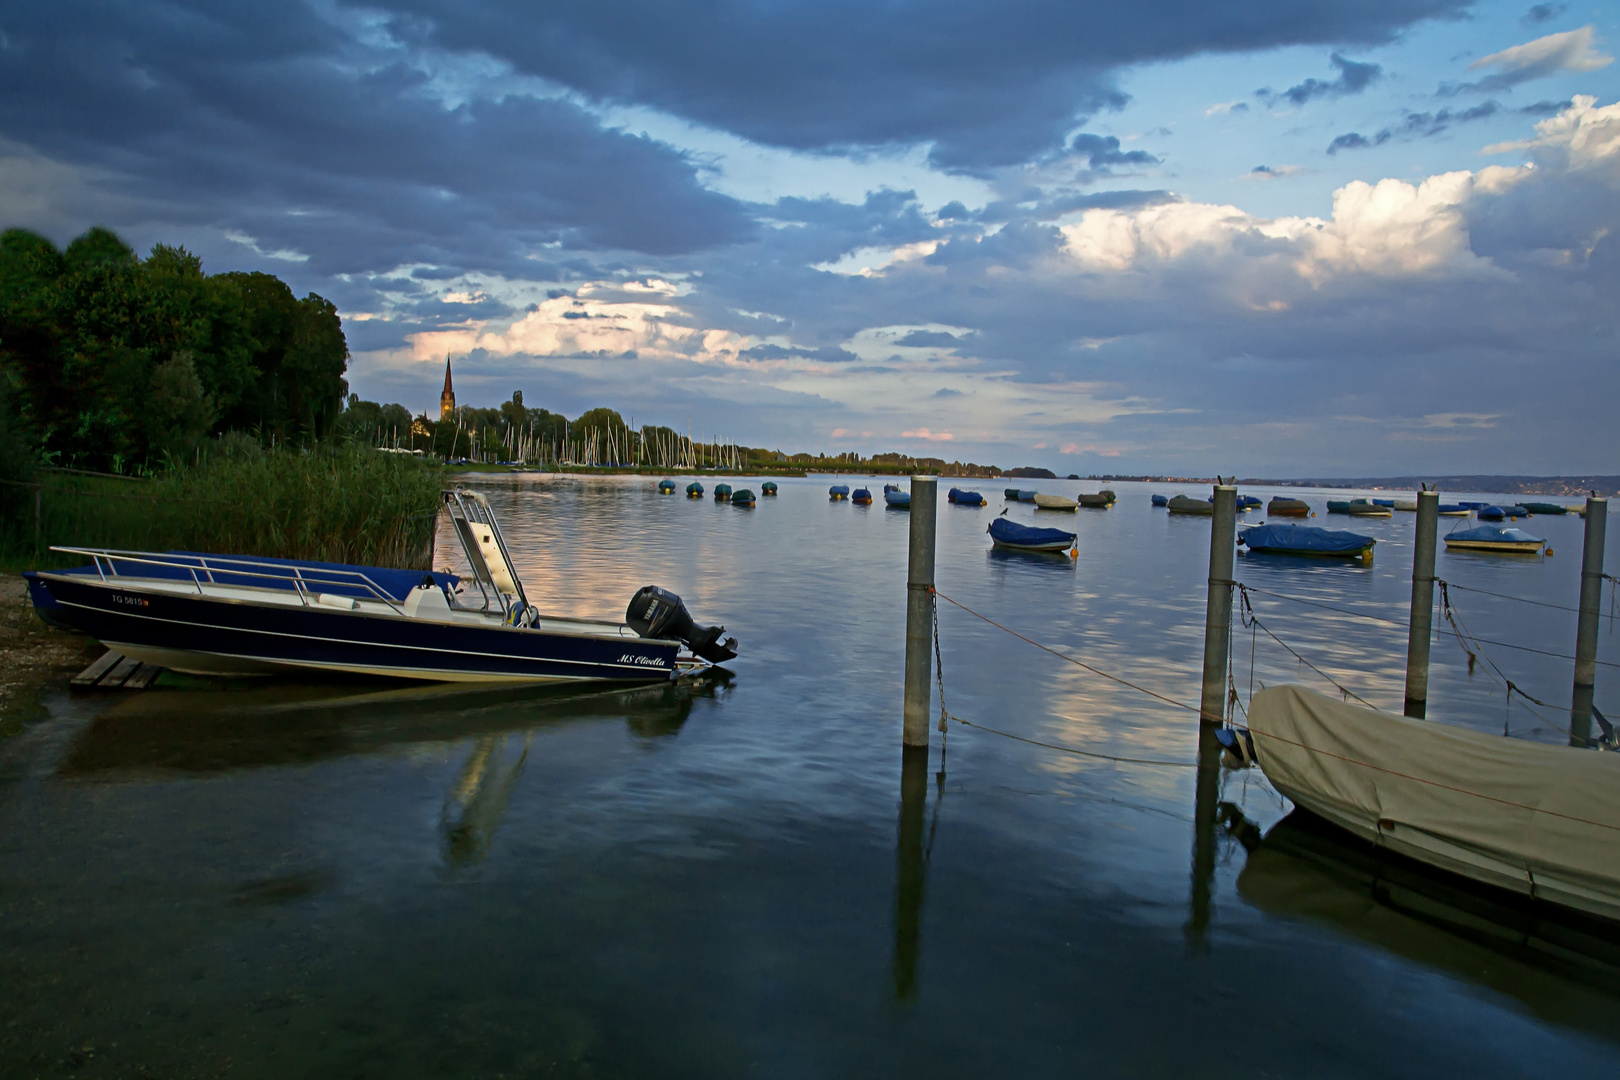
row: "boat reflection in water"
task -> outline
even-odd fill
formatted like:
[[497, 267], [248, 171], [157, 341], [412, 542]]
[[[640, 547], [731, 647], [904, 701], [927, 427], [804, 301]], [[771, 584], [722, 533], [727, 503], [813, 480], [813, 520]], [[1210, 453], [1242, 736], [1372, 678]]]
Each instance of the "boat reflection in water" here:
[[1233, 806], [1224, 803], [1222, 819], [1229, 833], [1250, 849], [1236, 885], [1242, 899], [1269, 915], [1298, 918], [1337, 929], [1398, 956], [1513, 999], [1541, 1019], [1613, 1038], [1615, 1017], [1620, 1014], [1620, 925], [1471, 881], [1379, 849], [1305, 811], [1296, 809], [1260, 838], [1257, 829]]

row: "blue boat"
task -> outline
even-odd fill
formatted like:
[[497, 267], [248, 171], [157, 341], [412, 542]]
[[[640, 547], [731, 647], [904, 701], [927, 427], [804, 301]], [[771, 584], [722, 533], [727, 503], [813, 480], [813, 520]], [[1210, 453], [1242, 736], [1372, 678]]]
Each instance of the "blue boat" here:
[[726, 501], [731, 497], [733, 489], [730, 484], [722, 483], [717, 483], [714, 489], [714, 499], [717, 501]]
[[1019, 489], [1013, 488], [1004, 489], [1005, 500], [1009, 502], [1015, 502], [1020, 501], [1020, 493]]
[[694, 481], [687, 486], [686, 491], [687, 498], [699, 498], [703, 496], [704, 492], [704, 488], [702, 484]]
[[1237, 543], [1245, 545], [1254, 553], [1341, 557], [1362, 557], [1370, 554], [1376, 542], [1372, 537], [1345, 531], [1336, 531], [1307, 526], [1290, 525], [1260, 525], [1246, 529], [1237, 537]]
[[1248, 495], [1238, 495], [1236, 498], [1236, 508], [1238, 512], [1245, 512], [1252, 509], [1257, 511], [1264, 505], [1260, 498]]
[[1495, 505], [1486, 505], [1478, 509], [1477, 516], [1481, 521], [1502, 521], [1507, 515], [1503, 508]]
[[1374, 498], [1370, 500], [1374, 505], [1389, 507], [1394, 510], [1395, 506], [1395, 499], [1384, 499]]
[[1459, 501], [1458, 505], [1466, 509], [1476, 511], [1485, 507], [1490, 504], [1474, 501]]
[[1038, 493], [1036, 491], [1028, 489], [1022, 489], [1018, 491], [1018, 501], [1031, 503], [1035, 502], [1035, 498]]
[[953, 487], [948, 492], [948, 501], [957, 505], [979, 507], [986, 505], [986, 500], [980, 492], [964, 490]]
[[649, 585], [634, 596], [623, 622], [543, 616], [528, 602], [489, 504], [480, 493], [447, 491], [445, 501], [472, 573], [470, 577], [283, 559], [60, 547], [52, 550], [84, 556], [90, 564], [69, 570], [31, 571], [26, 576], [34, 606], [47, 621], [86, 633], [128, 659], [182, 672], [235, 675], [324, 672], [454, 682], [525, 682], [668, 679], [736, 656], [736, 641], [723, 638], [723, 627], [696, 627], [676, 595]]
[[674, 479], [666, 479], [660, 481], [658, 485], [658, 490], [659, 494], [673, 494], [677, 488]]
[[884, 496], [888, 508], [909, 509], [911, 497], [910, 493], [896, 487], [892, 490], [885, 490]]
[[834, 485], [829, 488], [830, 501], [838, 501], [848, 499], [850, 492], [848, 485]]
[[733, 506], [752, 507], [755, 505], [755, 497], [753, 492], [749, 489], [743, 488], [732, 493], [730, 500]]
[[1160, 494], [1153, 494], [1151, 497], [1151, 505], [1154, 507], [1168, 507], [1168, 497]]
[[995, 547], [1016, 550], [1050, 552], [1066, 551], [1073, 547], [1077, 534], [1056, 529], [1030, 527], [1003, 517], [997, 517], [987, 528]]
[[1469, 516], [1470, 512], [1469, 508], [1463, 504], [1459, 503], [1452, 504], [1440, 504], [1437, 510], [1438, 516], [1465, 517]]
[[1531, 511], [1523, 505], [1517, 504], [1503, 508], [1506, 515], [1511, 518], [1528, 517], [1531, 515]]
[[870, 505], [873, 501], [873, 496], [869, 489], [863, 487], [855, 489], [851, 496], [851, 501], [856, 504], [861, 505]]

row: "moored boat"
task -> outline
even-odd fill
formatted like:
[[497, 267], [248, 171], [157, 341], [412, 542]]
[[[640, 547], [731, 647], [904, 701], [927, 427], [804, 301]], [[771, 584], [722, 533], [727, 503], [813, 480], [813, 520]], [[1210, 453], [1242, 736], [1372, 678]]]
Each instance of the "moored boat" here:
[[1020, 500], [1020, 490], [1016, 488], [1004, 488], [1005, 501], [1012, 502], [1016, 502]]
[[1450, 533], [1443, 538], [1447, 549], [1536, 554], [1546, 543], [1545, 538], [1536, 538], [1519, 529], [1482, 525], [1474, 528]]
[[1563, 515], [1569, 513], [1569, 507], [1565, 505], [1540, 502], [1528, 502], [1521, 504], [1530, 514]]
[[909, 509], [911, 497], [909, 492], [895, 487], [891, 490], [886, 490], [883, 494], [888, 508]]
[[1620, 754], [1506, 738], [1355, 706], [1297, 686], [1279, 686], [1255, 693], [1248, 710], [1248, 726], [1259, 765], [1275, 788], [1299, 806], [1376, 845], [1483, 883], [1611, 919], [1620, 918], [1620, 819], [1615, 819], [1615, 792], [1620, 789]]
[[1066, 551], [1072, 548], [1077, 534], [1060, 530], [1027, 526], [1004, 517], [997, 517], [988, 528], [994, 546], [1014, 550], [1048, 552]]
[[1351, 500], [1330, 500], [1327, 504], [1329, 512], [1361, 517], [1393, 517], [1393, 507], [1378, 504], [1364, 498]]
[[1236, 511], [1240, 513], [1250, 510], [1257, 510], [1261, 508], [1263, 504], [1261, 499], [1254, 496], [1238, 494], [1235, 498]]
[[1277, 496], [1272, 498], [1266, 508], [1267, 515], [1274, 516], [1305, 517], [1310, 514], [1309, 505], [1303, 500], [1293, 498]]
[[1477, 511], [1477, 517], [1482, 521], [1501, 521], [1507, 516], [1506, 512], [1502, 507], [1495, 505], [1486, 505], [1481, 507]]
[[1097, 509], [1107, 509], [1113, 506], [1116, 500], [1111, 492], [1104, 491], [1096, 493], [1079, 493], [1077, 497], [1078, 504], [1083, 507]]
[[733, 490], [730, 484], [724, 483], [716, 483], [714, 490], [714, 499], [717, 501], [726, 501], [731, 497]]
[[673, 494], [676, 489], [676, 482], [672, 479], [664, 479], [659, 482], [657, 489], [659, 494]]
[[761, 495], [767, 497], [778, 495], [778, 485], [773, 481], [766, 481], [761, 486]]
[[1168, 497], [1160, 494], [1153, 494], [1150, 498], [1152, 507], [1166, 507], [1168, 503]]
[[858, 505], [870, 505], [873, 501], [873, 496], [869, 489], [862, 487], [854, 490], [851, 495], [850, 501]]
[[986, 500], [982, 494], [976, 491], [964, 490], [953, 487], [949, 489], [947, 498], [949, 502], [957, 505], [973, 507], [981, 507], [986, 505]]
[[846, 485], [834, 485], [829, 488], [830, 501], [835, 501], [848, 500], [850, 493], [850, 488]]
[[1037, 509], [1064, 511], [1075, 511], [1080, 504], [1074, 499], [1055, 494], [1035, 493], [1033, 499]]
[[1021, 489], [1018, 493], [1018, 502], [1034, 503], [1036, 500], [1037, 492], [1031, 489]]
[[688, 484], [685, 490], [688, 498], [699, 498], [703, 496], [704, 492], [704, 486], [700, 483], [695, 481]]
[[1396, 499], [1391, 501], [1394, 510], [1401, 512], [1415, 512], [1417, 509], [1417, 501], [1414, 499]]
[[456, 490], [444, 496], [470, 571], [469, 577], [259, 557], [55, 548], [87, 558], [89, 566], [26, 574], [34, 604], [48, 620], [87, 633], [126, 658], [183, 672], [236, 675], [284, 672], [325, 672], [454, 682], [524, 682], [661, 679], [736, 656], [736, 643], [718, 627], [696, 627], [677, 596], [650, 585], [635, 594], [623, 622], [545, 616], [529, 602], [487, 500], [476, 492]]
[[1376, 541], [1371, 537], [1344, 531], [1332, 531], [1309, 526], [1288, 524], [1290, 525], [1261, 525], [1244, 529], [1237, 538], [1237, 543], [1247, 546], [1252, 553], [1284, 554], [1290, 555], [1358, 558], [1370, 555]]
[[755, 504], [755, 494], [749, 489], [743, 488], [735, 491], [731, 494], [730, 499], [732, 505], [746, 507], [753, 507]]
[[1213, 502], [1209, 500], [1201, 500], [1178, 494], [1170, 498], [1167, 505], [1170, 512], [1180, 514], [1213, 515]]
[[1471, 511], [1465, 506], [1461, 504], [1440, 504], [1437, 511], [1439, 516], [1454, 517], [1466, 517], [1470, 516]]

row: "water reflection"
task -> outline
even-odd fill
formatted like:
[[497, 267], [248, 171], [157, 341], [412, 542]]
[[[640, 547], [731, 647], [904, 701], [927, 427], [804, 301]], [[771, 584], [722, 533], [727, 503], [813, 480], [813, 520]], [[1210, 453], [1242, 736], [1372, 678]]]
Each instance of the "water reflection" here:
[[1216, 864], [1216, 838], [1215, 831], [1220, 784], [1222, 748], [1215, 737], [1216, 725], [1200, 723], [1194, 810], [1194, 840], [1191, 870], [1191, 890], [1188, 919], [1183, 929], [1190, 948], [1200, 951], [1207, 947], [1206, 934], [1210, 919], [1212, 891]]
[[1437, 969], [1487, 990], [1511, 997], [1542, 1019], [1582, 1029], [1610, 1040], [1620, 1037], [1613, 1022], [1620, 1004], [1620, 927], [1500, 890], [1488, 889], [1380, 850], [1306, 812], [1295, 810], [1254, 844], [1253, 827], [1241, 814], [1229, 815], [1229, 830], [1253, 846], [1236, 884], [1240, 897], [1265, 912], [1325, 924], [1423, 966]]
[[924, 827], [927, 786], [928, 749], [924, 747], [905, 747], [902, 751], [901, 799], [896, 854], [896, 875], [893, 977], [895, 997], [900, 1000], [910, 1000], [916, 997], [916, 979], [922, 915], [926, 886]]
[[478, 738], [455, 783], [447, 794], [441, 816], [445, 863], [453, 869], [467, 868], [481, 861], [490, 846], [506, 806], [520, 779], [532, 742], [532, 734], [524, 737], [488, 735]]
[[493, 738], [586, 719], [620, 717], [639, 738], [658, 738], [679, 731], [697, 698], [724, 696], [733, 676], [723, 669], [712, 669], [702, 676], [628, 689], [530, 687], [472, 688], [456, 684], [400, 687], [397, 683], [367, 686], [269, 681], [209, 690], [159, 690], [130, 695], [95, 717], [74, 739], [57, 770], [64, 777], [127, 772], [211, 773], [303, 763], [376, 752], [397, 745]]

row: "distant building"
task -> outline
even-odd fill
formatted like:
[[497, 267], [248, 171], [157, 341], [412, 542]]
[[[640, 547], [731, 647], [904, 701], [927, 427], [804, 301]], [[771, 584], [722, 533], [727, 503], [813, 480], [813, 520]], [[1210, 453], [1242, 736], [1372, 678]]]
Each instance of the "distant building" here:
[[450, 420], [454, 414], [456, 407], [456, 402], [452, 384], [450, 361], [447, 356], [444, 384], [440, 402], [441, 410], [441, 421]]

